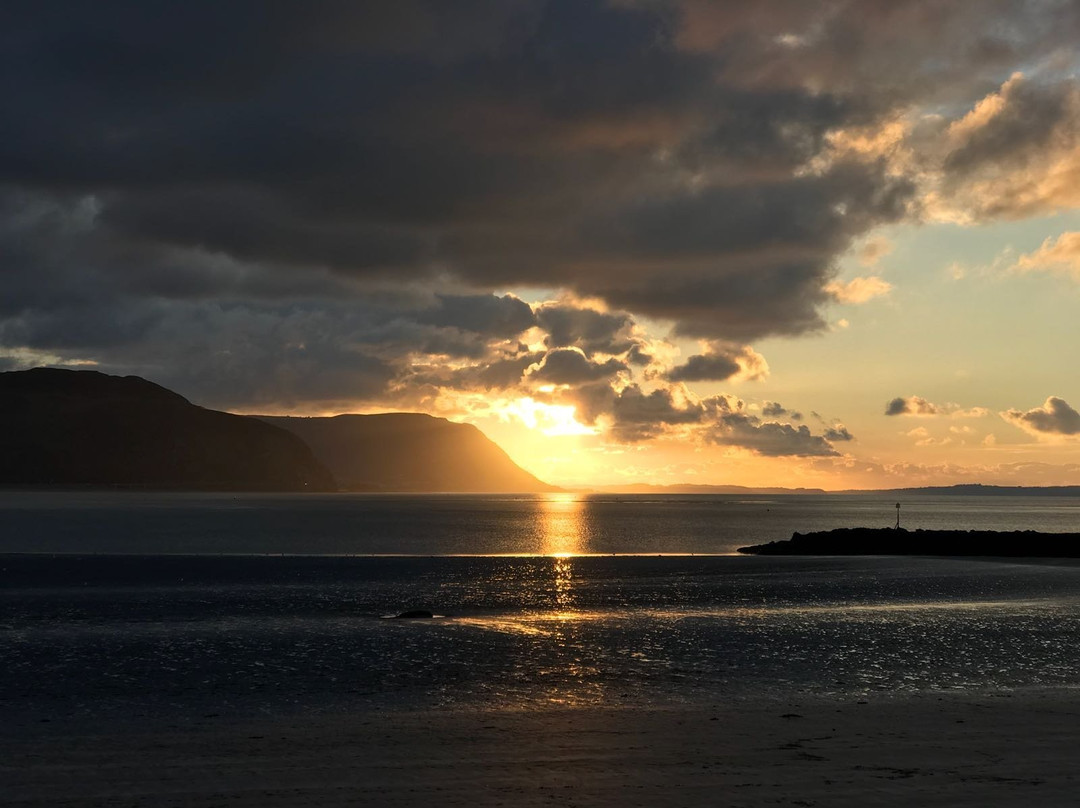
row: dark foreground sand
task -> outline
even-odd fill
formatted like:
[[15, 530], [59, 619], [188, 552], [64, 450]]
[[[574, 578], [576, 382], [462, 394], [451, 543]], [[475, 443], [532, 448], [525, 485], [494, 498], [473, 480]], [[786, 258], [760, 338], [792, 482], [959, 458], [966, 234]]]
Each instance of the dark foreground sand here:
[[239, 724], [211, 717], [184, 727], [94, 733], [56, 728], [7, 732], [0, 743], [0, 804], [22, 806], [450, 806], [463, 805], [550, 806], [1074, 806], [1080, 804], [1080, 692], [1059, 690], [1009, 695], [942, 695], [858, 699], [813, 697], [733, 702], [705, 708], [559, 707], [527, 710], [377, 711], [345, 716], [297, 717]]

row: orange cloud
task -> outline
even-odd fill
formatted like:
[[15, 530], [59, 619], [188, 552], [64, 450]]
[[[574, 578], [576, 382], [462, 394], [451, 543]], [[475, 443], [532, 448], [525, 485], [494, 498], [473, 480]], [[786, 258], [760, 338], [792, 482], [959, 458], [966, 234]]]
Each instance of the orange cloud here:
[[1080, 232], [1070, 231], [1061, 234], [1057, 239], [1047, 238], [1038, 250], [1019, 256], [1013, 269], [1019, 272], [1030, 272], [1045, 271], [1068, 275], [1080, 282]]
[[826, 285], [825, 290], [838, 302], [848, 304], [862, 304], [874, 298], [886, 295], [895, 287], [891, 284], [877, 276], [857, 277], [846, 283], [834, 281]]

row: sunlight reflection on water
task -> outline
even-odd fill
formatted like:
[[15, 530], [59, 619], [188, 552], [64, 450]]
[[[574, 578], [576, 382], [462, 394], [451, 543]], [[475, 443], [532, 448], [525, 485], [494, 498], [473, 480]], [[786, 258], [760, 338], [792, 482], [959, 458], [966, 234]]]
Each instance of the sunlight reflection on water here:
[[549, 494], [539, 501], [538, 506], [539, 535], [541, 545], [539, 551], [541, 555], [561, 557], [563, 558], [587, 552], [586, 529], [583, 516], [585, 503], [581, 496], [573, 494]]
[[[11, 553], [250, 554], [449, 556], [671, 554], [721, 555], [735, 553], [738, 547], [790, 537], [791, 532], [892, 524], [895, 501], [869, 495], [796, 495], [779, 498], [712, 496], [630, 496], [575, 493], [492, 496], [446, 495], [391, 495], [137, 494], [129, 492], [19, 492], [0, 492], [0, 551]], [[927, 497], [904, 501], [906, 525], [913, 528], [1071, 531], [1080, 521], [1080, 497]]]
[[556, 557], [554, 561], [553, 569], [554, 573], [555, 604], [561, 613], [556, 616], [562, 618], [569, 615], [562, 614], [573, 608], [574, 604], [572, 563], [570, 559]]
[[[969, 688], [1070, 687], [1080, 684], [1080, 582], [1075, 567], [940, 559], [864, 558], [797, 559], [546, 556], [412, 559], [8, 557], [8, 589], [0, 588], [0, 612], [6, 616], [0, 651], [7, 667], [0, 683], [0, 703], [34, 721], [42, 715], [236, 712], [290, 708], [344, 709], [351, 705], [493, 705], [657, 703], [704, 703], [762, 693], [801, 692], [857, 693]], [[570, 498], [551, 503], [550, 546], [563, 553], [582, 545], [586, 529], [570, 529], [580, 509]], [[380, 615], [422, 607], [447, 617], [434, 620], [381, 620]]]

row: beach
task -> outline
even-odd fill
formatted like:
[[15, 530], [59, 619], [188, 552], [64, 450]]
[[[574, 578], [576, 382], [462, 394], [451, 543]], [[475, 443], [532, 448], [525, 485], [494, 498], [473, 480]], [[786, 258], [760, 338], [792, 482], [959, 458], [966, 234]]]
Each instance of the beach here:
[[336, 806], [340, 805], [687, 806], [820, 806], [871, 805], [970, 806], [1074, 805], [1080, 781], [1074, 758], [1080, 735], [1080, 692], [1064, 689], [1008, 693], [921, 693], [902, 696], [762, 698], [690, 707], [542, 707], [533, 709], [377, 710], [337, 715], [304, 715], [238, 722], [207, 715], [166, 727], [99, 728], [23, 727], [14, 739], [10, 726], [0, 747], [6, 806]]
[[[326, 513], [304, 501], [273, 502], [271, 521], [264, 499], [138, 497], [129, 502], [97, 499], [22, 501], [7, 509], [0, 556], [0, 804], [7, 806], [613, 806], [1072, 806], [1078, 792], [1075, 757], [1080, 741], [1080, 585], [1073, 563], [909, 557], [756, 557], [691, 554], [706, 541], [702, 519], [745, 541], [761, 535], [779, 507], [711, 498], [689, 503], [585, 501], [549, 513], [546, 501], [491, 499], [344, 499]], [[683, 555], [492, 556], [489, 536], [518, 536], [522, 547], [561, 546], [566, 536], [643, 547], [661, 522]], [[356, 555], [244, 554], [266, 539], [268, 522], [286, 525], [295, 549], [305, 534], [295, 528], [316, 513], [327, 543]], [[808, 523], [843, 506], [843, 522], [859, 519], [863, 503], [828, 499], [790, 505], [784, 521]], [[416, 540], [427, 555], [380, 556], [388, 523]], [[942, 524], [962, 525], [987, 504], [938, 503]], [[80, 553], [13, 553], [32, 534], [44, 544], [78, 543]], [[441, 616], [416, 620], [385, 619], [413, 608]], [[1077, 511], [1046, 509], [1046, 529]], [[447, 518], [446, 531], [428, 530], [431, 510]], [[469, 521], [482, 525], [472, 544], [461, 541]], [[207, 536], [221, 536], [221, 554], [205, 553]], [[121, 544], [139, 539], [145, 554], [123, 554]], [[438, 555], [447, 546], [473, 555]]]
[[0, 4], [0, 290], [0, 808], [424, 808], [506, 806], [1080, 808], [1080, 0], [407, 0], [192, 2], [17, 0]]

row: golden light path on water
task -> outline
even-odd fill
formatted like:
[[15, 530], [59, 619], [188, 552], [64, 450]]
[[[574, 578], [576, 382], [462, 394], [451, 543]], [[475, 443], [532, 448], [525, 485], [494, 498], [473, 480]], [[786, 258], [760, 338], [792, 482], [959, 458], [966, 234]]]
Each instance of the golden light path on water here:
[[587, 552], [586, 527], [584, 519], [585, 501], [581, 495], [567, 493], [547, 494], [538, 504], [538, 531], [540, 542], [539, 554], [564, 559]]
[[541, 554], [553, 557], [553, 587], [556, 610], [561, 619], [572, 618], [573, 602], [573, 557], [585, 551], [584, 501], [580, 496], [572, 494], [550, 494], [540, 501], [540, 527]]
[[[690, 589], [684, 602], [678, 580], [671, 576], [662, 593], [643, 592], [628, 609], [623, 603], [630, 595], [608, 576], [615, 562], [597, 558], [597, 523], [587, 495], [560, 493], [536, 497], [529, 502], [531, 522], [521, 544], [529, 556], [507, 563], [497, 582], [507, 594], [520, 591], [523, 606], [451, 618], [460, 626], [507, 635], [519, 646], [505, 683], [492, 687], [512, 700], [525, 687], [530, 703], [585, 706], [604, 703], [615, 692], [632, 691], [633, 682], [662, 678], [682, 686], [695, 664], [709, 676], [738, 678], [743, 667], [786, 665], [786, 659], [810, 659], [803, 642], [817, 643], [819, 637], [834, 637], [829, 664], [843, 666], [854, 679], [869, 686], [889, 679], [908, 689], [917, 678], [937, 676], [935, 659], [943, 654], [941, 631], [972, 631], [1013, 619], [1020, 608], [1027, 620], [1052, 622], [1062, 607], [1059, 598], [1011, 598], [949, 595], [933, 589], [917, 588], [912, 601], [872, 591], [869, 597], [856, 597], [863, 589], [838, 589], [826, 582], [820, 598], [792, 597], [784, 585], [759, 596], [757, 584], [713, 576], [707, 586], [726, 586], [733, 592], [703, 599]], [[712, 642], [750, 649], [761, 658], [729, 665], [708, 649]], [[873, 653], [859, 655], [860, 631], [883, 636]], [[920, 646], [919, 657], [890, 641], [890, 631]], [[608, 670], [632, 670], [616, 691]], [[1068, 663], [1043, 647], [1055, 669], [1068, 670]], [[687, 569], [678, 562], [658, 562], [654, 570]], [[948, 675], [975, 678], [982, 676], [978, 671]], [[962, 657], [959, 663], [974, 666], [973, 657]], [[688, 654], [693, 663], [680, 662]]]
[[546, 624], [548, 636], [560, 653], [563, 676], [568, 675], [582, 684], [565, 689], [561, 688], [550, 693], [548, 697], [551, 702], [563, 704], [589, 700], [594, 695], [584, 684], [596, 671], [584, 662], [578, 623], [581, 615], [576, 608], [574, 588], [574, 556], [588, 552], [585, 500], [577, 494], [549, 494], [539, 502], [539, 522], [540, 554], [551, 557], [552, 563], [550, 583], [553, 609], [540, 624]]

